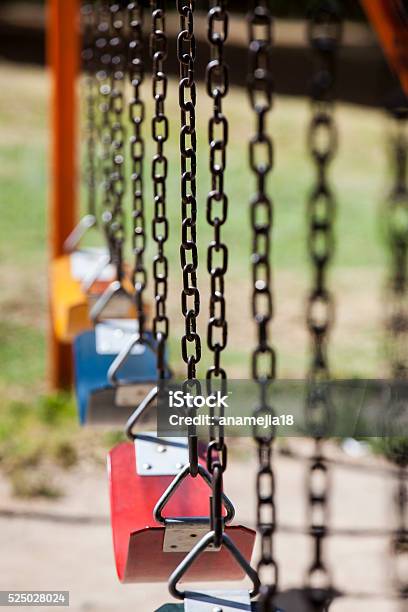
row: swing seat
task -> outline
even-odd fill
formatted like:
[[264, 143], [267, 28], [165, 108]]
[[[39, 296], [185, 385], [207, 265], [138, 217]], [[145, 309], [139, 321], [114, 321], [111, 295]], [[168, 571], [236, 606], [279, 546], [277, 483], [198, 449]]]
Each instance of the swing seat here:
[[60, 342], [71, 343], [76, 335], [92, 327], [92, 323], [89, 314], [89, 309], [95, 298], [105, 290], [113, 280], [114, 272], [111, 267], [107, 266], [106, 270], [92, 285], [92, 290], [89, 295], [84, 291], [83, 282], [91, 272], [90, 268], [96, 265], [95, 256], [96, 251], [79, 251], [57, 258], [51, 263], [50, 274], [50, 290], [51, 312], [55, 336]]
[[[207, 522], [198, 526], [191, 521], [187, 535], [188, 540], [186, 549], [185, 535], [179, 539], [176, 531], [176, 538], [165, 543], [166, 527], [156, 522], [152, 513], [156, 503], [173, 480], [177, 471], [170, 472], [173, 465], [169, 465], [170, 474], [166, 473], [149, 475], [142, 472], [150, 465], [145, 463], [140, 467], [135, 447], [138, 442], [137, 437], [134, 444], [125, 442], [115, 447], [108, 455], [108, 469], [110, 486], [111, 520], [116, 567], [119, 580], [124, 583], [149, 582], [165, 582], [185, 557], [186, 553], [200, 538], [202, 533], [210, 530]], [[209, 516], [209, 487], [199, 476], [195, 479], [188, 477], [181, 483], [179, 492], [168, 501], [167, 507], [169, 516], [194, 518]], [[208, 550], [201, 555], [188, 571], [185, 580], [206, 581], [243, 580], [244, 572], [234, 561], [226, 549], [217, 550]], [[226, 526], [226, 532], [247, 559], [251, 559], [255, 538], [255, 532], [243, 526]], [[183, 439], [173, 439], [172, 444], [180, 444]], [[188, 463], [188, 453], [185, 447], [185, 463]], [[155, 440], [152, 444], [160, 447], [160, 441]], [[186, 519], [175, 521], [182, 525]], [[156, 455], [161, 452], [156, 449]]]
[[[134, 320], [108, 320], [97, 325], [95, 330], [86, 331], [75, 338], [73, 346], [74, 358], [75, 387], [80, 424], [123, 425], [137, 407], [137, 398], [133, 392], [132, 402], [117, 401], [117, 390], [108, 382], [108, 370], [116, 357], [124, 340], [125, 333], [133, 333], [136, 324]], [[146, 346], [137, 346], [121, 370], [121, 379], [134, 383], [141, 401], [151, 387], [156, 384], [156, 354]]]

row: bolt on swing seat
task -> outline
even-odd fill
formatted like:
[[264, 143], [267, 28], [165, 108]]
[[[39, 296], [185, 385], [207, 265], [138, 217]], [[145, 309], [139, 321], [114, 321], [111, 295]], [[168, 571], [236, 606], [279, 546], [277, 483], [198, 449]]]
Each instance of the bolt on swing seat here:
[[[120, 581], [124, 583], [147, 582], [164, 582], [183, 560], [185, 555], [199, 538], [209, 530], [209, 503], [208, 488], [211, 484], [211, 477], [200, 461], [198, 475], [193, 479], [189, 474], [187, 439], [177, 438], [167, 438], [159, 439], [151, 433], [135, 435], [134, 443], [121, 443], [111, 450], [108, 457], [108, 470], [110, 486], [111, 519], [116, 569]], [[209, 548], [189, 571], [186, 579], [207, 581], [238, 580], [244, 577], [243, 569], [232, 562], [227, 551]], [[256, 532], [240, 525], [226, 527], [227, 534], [247, 559], [251, 559]], [[234, 507], [224, 494], [225, 522], [231, 521], [234, 515]], [[164, 517], [162, 512], [166, 506], [169, 515], [177, 518]]]
[[[94, 330], [86, 331], [76, 337], [73, 343], [75, 386], [80, 423], [85, 424], [123, 424], [152, 387], [156, 386], [156, 357], [152, 335], [145, 332], [143, 342], [136, 342], [137, 334], [137, 323], [136, 319], [116, 318], [101, 318], [102, 313], [119, 316], [128, 310], [131, 297], [121, 286], [116, 280], [101, 297], [92, 310], [90, 315], [95, 325]], [[114, 365], [124, 346], [126, 350], [126, 359], [120, 358], [118, 365]], [[132, 394], [124, 393], [131, 384]]]

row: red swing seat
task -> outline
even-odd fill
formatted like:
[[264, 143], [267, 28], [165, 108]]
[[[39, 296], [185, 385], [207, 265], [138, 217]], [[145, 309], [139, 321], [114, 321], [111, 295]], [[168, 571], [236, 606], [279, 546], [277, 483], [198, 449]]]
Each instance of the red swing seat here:
[[[124, 583], [147, 582], [164, 582], [186, 556], [185, 550], [177, 552], [163, 550], [166, 527], [156, 522], [153, 516], [154, 505], [174, 479], [173, 475], [148, 476], [138, 474], [136, 468], [135, 444], [125, 442], [118, 445], [108, 454], [108, 469], [110, 485], [111, 518], [115, 559], [119, 580]], [[184, 480], [176, 494], [170, 499], [166, 507], [169, 515], [180, 517], [205, 517], [209, 515], [209, 487], [199, 476], [194, 479], [189, 477]], [[203, 553], [189, 570], [185, 580], [206, 581], [218, 581], [239, 580], [244, 578], [244, 572], [232, 559], [228, 551], [224, 547], [217, 551], [215, 550]], [[227, 526], [226, 531], [247, 560], [251, 559], [255, 538], [255, 532], [243, 526]], [[198, 541], [191, 536], [191, 547]]]

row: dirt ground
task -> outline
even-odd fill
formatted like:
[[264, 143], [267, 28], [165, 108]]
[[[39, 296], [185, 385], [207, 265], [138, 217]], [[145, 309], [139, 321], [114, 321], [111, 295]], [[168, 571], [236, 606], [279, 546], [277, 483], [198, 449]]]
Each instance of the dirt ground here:
[[[2, 536], [2, 553], [0, 557], [0, 589], [69, 590], [71, 610], [100, 612], [127, 611], [135, 608], [150, 612], [171, 601], [165, 584], [120, 585], [115, 574], [110, 533], [107, 480], [103, 469], [93, 464], [84, 464], [75, 471], [69, 472], [60, 484], [66, 492], [65, 497], [57, 501], [33, 501], [29, 503], [10, 498], [7, 481], [0, 480], [0, 529]], [[350, 597], [337, 599], [331, 607], [331, 612], [403, 612], [401, 604], [387, 596], [392, 595], [391, 564], [388, 530], [392, 527], [393, 513], [392, 495], [394, 479], [389, 469], [380, 461], [364, 459], [365, 470], [353, 468], [355, 461], [342, 456], [342, 463], [333, 466], [332, 513], [331, 524], [333, 532], [327, 546], [327, 557], [332, 568], [335, 584], [339, 591], [350, 593]], [[275, 460], [280, 531], [276, 539], [276, 556], [280, 565], [281, 589], [286, 590], [300, 585], [311, 554], [310, 542], [302, 532], [305, 524], [305, 489], [304, 480], [307, 454], [311, 448], [302, 440], [291, 440], [291, 447], [297, 454], [296, 458], [277, 454]], [[226, 490], [237, 506], [236, 522], [252, 526], [254, 519], [254, 475], [256, 467], [253, 450], [248, 443], [233, 451], [226, 479]], [[290, 612], [301, 612], [297, 606], [285, 609]], [[329, 449], [331, 455], [338, 457], [337, 449]], [[360, 531], [359, 535], [350, 536], [350, 530]], [[242, 483], [247, 485], [243, 495]]]

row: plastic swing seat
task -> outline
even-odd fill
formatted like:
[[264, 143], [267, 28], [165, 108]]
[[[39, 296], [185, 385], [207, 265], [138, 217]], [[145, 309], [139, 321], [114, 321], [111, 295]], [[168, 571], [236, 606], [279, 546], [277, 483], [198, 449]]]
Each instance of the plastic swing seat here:
[[[206, 471], [200, 463], [200, 471], [195, 480], [188, 475], [188, 459], [187, 440], [180, 438], [157, 439], [153, 433], [135, 436], [134, 443], [125, 442], [118, 445], [108, 454], [108, 469], [110, 486], [111, 520], [116, 567], [119, 580], [124, 583], [147, 582], [165, 582], [182, 561], [198, 539], [209, 530], [208, 516], [209, 512], [209, 482], [205, 477]], [[242, 579], [245, 573], [231, 558], [228, 551], [214, 549], [205, 551], [187, 573], [187, 580], [217, 581]], [[247, 559], [251, 558], [256, 533], [244, 526], [231, 526], [225, 528], [229, 536]], [[174, 490], [179, 489], [176, 494], [164, 499], [163, 493], [175, 480], [176, 474], [178, 482]], [[178, 518], [162, 518], [163, 525], [156, 519], [165, 505], [170, 515]], [[233, 517], [234, 511], [228, 499], [224, 497], [224, 505], [228, 516]]]
[[[89, 315], [89, 309], [92, 304], [92, 295], [98, 295], [104, 292], [113, 279], [114, 272], [112, 267], [107, 265], [101, 270], [100, 274], [96, 274], [96, 278], [92, 283], [92, 274], [102, 268], [101, 263], [107, 263], [107, 255], [101, 250], [83, 250], [59, 257], [51, 263], [50, 272], [50, 289], [51, 313], [55, 335], [60, 342], [70, 343], [77, 334], [92, 327], [92, 322]], [[89, 295], [84, 287], [89, 276]]]
[[[145, 333], [146, 338], [149, 342], [135, 346], [121, 367], [119, 382], [124, 381], [133, 383], [131, 398], [127, 398], [125, 393], [119, 391], [109, 379], [109, 370], [126, 341], [126, 337], [133, 337], [137, 329], [137, 324], [135, 320], [121, 319], [108, 319], [96, 325], [94, 330], [87, 331], [76, 337], [73, 345], [74, 357], [75, 387], [79, 416], [81, 424], [123, 424], [152, 387], [156, 385], [156, 353], [149, 347], [154, 344], [151, 334]], [[127, 390], [125, 384], [122, 390]]]

